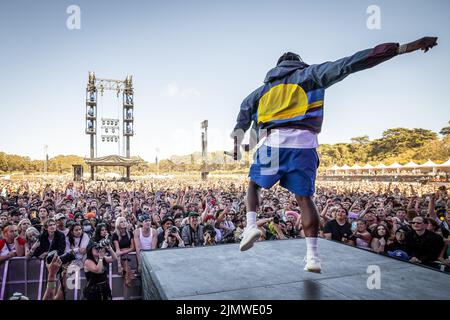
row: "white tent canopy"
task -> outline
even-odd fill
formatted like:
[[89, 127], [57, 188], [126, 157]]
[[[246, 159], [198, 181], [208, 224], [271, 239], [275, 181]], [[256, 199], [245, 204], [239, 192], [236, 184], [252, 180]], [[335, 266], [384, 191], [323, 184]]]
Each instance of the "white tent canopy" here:
[[404, 169], [425, 168], [433, 168], [433, 172], [437, 170], [437, 168], [450, 168], [450, 159], [445, 162], [441, 164], [437, 164], [430, 160], [420, 165], [411, 160], [411, 161], [404, 165], [402, 165], [397, 162], [395, 162], [388, 166], [382, 163], [382, 162], [375, 166], [373, 166], [368, 163], [363, 166], [356, 164], [350, 167], [346, 163], [342, 167], [336, 166], [338, 165], [334, 165], [328, 170], [332, 170], [336, 171], [340, 170], [349, 171], [347, 170], [375, 169], [399, 169], [406, 168]]
[[419, 166], [422, 167], [436, 167], [437, 165], [437, 164], [430, 160], [428, 160], [428, 161], [421, 165]]
[[437, 166], [442, 167], [450, 167], [450, 159], [445, 162]]
[[388, 166], [388, 168], [395, 169], [402, 168], [402, 164], [401, 166], [398, 162], [396, 162], [392, 163], [392, 164]]
[[387, 168], [386, 165], [385, 165], [382, 163], [379, 164], [374, 168], [379, 169], [383, 169]]
[[406, 168], [414, 168], [418, 167], [418, 164], [411, 160], [411, 161], [404, 165], [403, 167]]

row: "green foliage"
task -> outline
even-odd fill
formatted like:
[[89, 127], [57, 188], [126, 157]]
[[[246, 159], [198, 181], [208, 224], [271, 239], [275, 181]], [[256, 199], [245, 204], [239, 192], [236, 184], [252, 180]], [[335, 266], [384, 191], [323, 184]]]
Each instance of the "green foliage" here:
[[[319, 146], [318, 151], [320, 155], [321, 170], [336, 164], [340, 166], [346, 164], [351, 166], [356, 163], [360, 165], [367, 163], [374, 165], [383, 161], [387, 166], [395, 161], [404, 164], [412, 160], [422, 163], [430, 159], [438, 163], [444, 162], [450, 158], [450, 135], [441, 133], [444, 137], [439, 140], [436, 133], [430, 130], [415, 128], [416, 129], [395, 128], [384, 131], [381, 138], [371, 141], [368, 136], [363, 136], [352, 138], [351, 143], [323, 144]], [[7, 154], [0, 151], [0, 172], [44, 172], [44, 160], [32, 160], [28, 157]], [[169, 159], [159, 161], [159, 172], [199, 172], [202, 167], [201, 154], [197, 152], [190, 155], [173, 157]], [[249, 160], [245, 163], [237, 163], [223, 156], [223, 152], [213, 152], [208, 154], [208, 171], [234, 172], [248, 170]], [[82, 164], [86, 173], [89, 169], [82, 157], [74, 155], [59, 155], [50, 159], [48, 165], [48, 172], [57, 173], [71, 173], [73, 164]], [[134, 175], [156, 173], [158, 168], [154, 162], [150, 163], [141, 159], [141, 163], [131, 169]], [[98, 167], [96, 172], [118, 172], [120, 168], [112, 167]]]
[[439, 140], [436, 133], [430, 130], [417, 128], [413, 129], [399, 128], [395, 128], [384, 131], [382, 137], [372, 141], [366, 136], [352, 138], [350, 143], [342, 143], [331, 145], [326, 144], [319, 146], [318, 151], [321, 157], [321, 166], [328, 167], [335, 164], [341, 166], [346, 164], [351, 166], [356, 163], [362, 165], [366, 163], [375, 164], [382, 162], [386, 164], [390, 164], [396, 161], [404, 165], [411, 160], [422, 163], [429, 159], [439, 162], [443, 162], [450, 158], [450, 136], [446, 136], [441, 140]]
[[449, 136], [450, 134], [450, 126], [449, 126], [442, 128], [440, 132], [441, 135], [445, 136]]

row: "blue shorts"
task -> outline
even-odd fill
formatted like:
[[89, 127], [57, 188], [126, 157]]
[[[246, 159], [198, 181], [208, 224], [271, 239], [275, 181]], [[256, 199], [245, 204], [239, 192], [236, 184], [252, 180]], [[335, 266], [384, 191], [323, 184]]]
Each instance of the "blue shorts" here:
[[285, 148], [280, 148], [268, 147], [263, 145], [256, 151], [254, 162], [250, 168], [249, 176], [253, 182], [262, 187], [268, 189], [279, 181], [281, 186], [287, 189], [296, 195], [303, 196], [312, 196], [315, 192], [315, 182], [317, 169], [320, 163], [316, 148], [307, 149]]

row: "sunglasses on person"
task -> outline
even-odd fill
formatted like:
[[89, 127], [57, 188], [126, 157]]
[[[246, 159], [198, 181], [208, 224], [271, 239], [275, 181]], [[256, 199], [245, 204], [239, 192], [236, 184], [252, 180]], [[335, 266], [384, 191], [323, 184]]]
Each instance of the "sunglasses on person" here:
[[411, 224], [419, 224], [419, 225], [424, 223], [422, 222], [413, 222], [415, 221], [411, 222]]

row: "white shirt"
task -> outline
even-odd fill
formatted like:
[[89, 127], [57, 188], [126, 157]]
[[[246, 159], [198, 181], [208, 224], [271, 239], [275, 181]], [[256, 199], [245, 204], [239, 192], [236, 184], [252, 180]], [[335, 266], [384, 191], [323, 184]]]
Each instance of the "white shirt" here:
[[150, 250], [152, 249], [153, 235], [153, 230], [154, 229], [150, 228], [150, 235], [148, 236], [144, 236], [142, 232], [142, 228], [139, 228], [139, 237], [141, 250]]
[[16, 251], [15, 247], [15, 243], [14, 242], [11, 244], [6, 243], [6, 240], [4, 244], [4, 245], [0, 252], [0, 256], [5, 256], [9, 254], [9, 252], [14, 252]]
[[318, 134], [308, 130], [304, 130], [288, 128], [281, 128], [277, 129], [273, 129], [269, 135], [264, 142], [265, 145], [270, 147], [285, 148], [307, 149], [312, 148], [316, 148], [319, 146], [318, 139]]
[[65, 251], [66, 253], [73, 249], [75, 251], [75, 255], [78, 260], [80, 260], [85, 256], [78, 253], [78, 249], [81, 248], [86, 249], [88, 245], [90, 240], [88, 235], [85, 233], [83, 233], [82, 238], [74, 238], [74, 247], [72, 249], [71, 246], [69, 241], [69, 237], [66, 237], [66, 246]]

